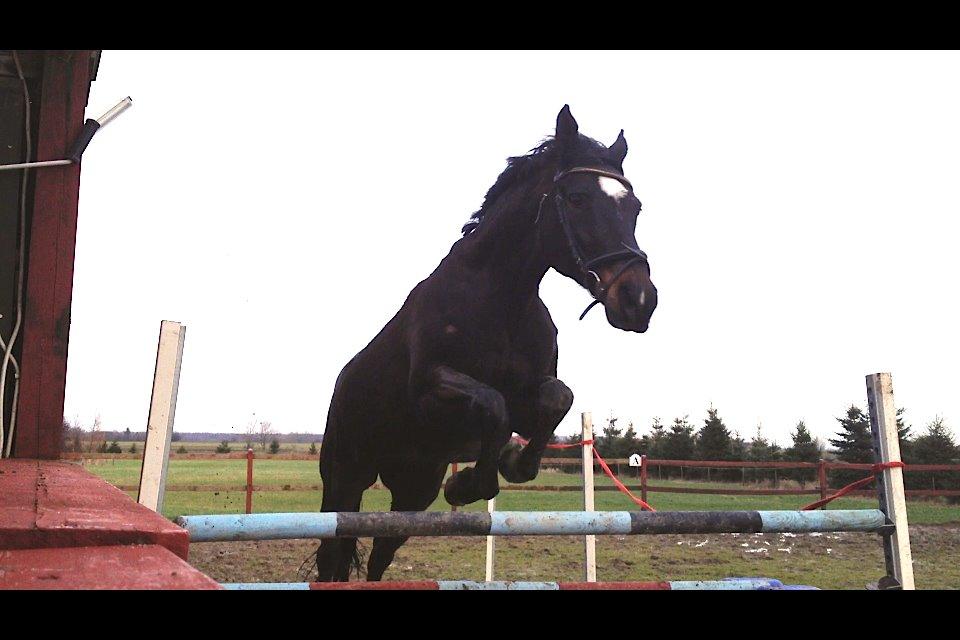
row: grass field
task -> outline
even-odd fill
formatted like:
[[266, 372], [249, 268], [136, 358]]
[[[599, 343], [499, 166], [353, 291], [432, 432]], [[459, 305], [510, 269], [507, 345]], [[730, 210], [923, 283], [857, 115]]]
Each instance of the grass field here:
[[[734, 576], [762, 576], [827, 588], [861, 588], [884, 573], [881, 541], [872, 534], [742, 535], [690, 536], [598, 536], [598, 563], [602, 580], [704, 579]], [[296, 581], [299, 566], [317, 546], [311, 541], [266, 541], [245, 543], [207, 543], [191, 545], [191, 562], [220, 581]], [[960, 588], [960, 507], [941, 500], [910, 500], [908, 507], [917, 583], [920, 588]], [[498, 538], [497, 579], [581, 580], [583, 539], [562, 537]], [[483, 579], [485, 539], [479, 538], [412, 539], [400, 551], [387, 579]], [[316, 460], [256, 460], [254, 484], [272, 489], [254, 492], [254, 512], [318, 511], [322, 490], [282, 490], [284, 486], [297, 487], [320, 485]], [[650, 502], [659, 510], [797, 509], [817, 496], [738, 496], [649, 493]], [[245, 460], [174, 460], [169, 461], [168, 486], [244, 486], [246, 479]], [[163, 514], [169, 518], [192, 513], [242, 513], [245, 492], [212, 490], [166, 492]], [[583, 506], [580, 492], [504, 491], [497, 497], [498, 510], [579, 510]], [[133, 486], [139, 481], [139, 460], [85, 460], [85, 467], [114, 485]], [[618, 492], [597, 492], [597, 510], [629, 510], [637, 507]], [[580, 485], [580, 476], [545, 469], [533, 483], [540, 485]], [[389, 491], [372, 489], [365, 492], [362, 510], [375, 511], [389, 509]], [[876, 508], [876, 500], [845, 497], [831, 504], [831, 508]], [[699, 483], [662, 480], [654, 484], [670, 486], [736, 487], [740, 484]], [[450, 509], [441, 497], [430, 507], [433, 511]], [[605, 476], [596, 476], [597, 486], [612, 484]], [[475, 503], [465, 510], [485, 510], [485, 503]]]

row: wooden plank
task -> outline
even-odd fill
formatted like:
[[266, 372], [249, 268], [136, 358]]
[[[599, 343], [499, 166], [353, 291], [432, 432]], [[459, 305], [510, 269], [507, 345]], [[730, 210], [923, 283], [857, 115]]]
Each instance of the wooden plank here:
[[[885, 559], [889, 576], [895, 579], [903, 590], [915, 589], [902, 468], [884, 469], [877, 479], [880, 508], [895, 525], [895, 533], [884, 538]], [[900, 462], [901, 458], [891, 373], [877, 373], [866, 376], [867, 393], [871, 427], [874, 445], [875, 462]]]
[[[80, 177], [80, 168], [77, 164], [36, 170], [29, 244], [21, 367], [22, 373], [14, 456], [25, 458], [58, 458], [60, 451], [69, 336]], [[37, 160], [62, 159], [82, 127], [89, 86], [90, 51], [49, 53], [45, 55], [35, 156]]]
[[173, 431], [178, 387], [186, 327], [178, 322], [163, 320], [161, 324], [155, 371], [141, 471], [138, 502], [158, 513], [162, 511], [171, 439]]
[[[584, 504], [584, 512], [590, 512], [595, 511], [593, 461], [593, 445], [588, 443], [593, 440], [592, 416], [590, 412], [583, 412], [582, 417], [582, 439], [585, 444], [581, 447], [582, 453]], [[584, 539], [585, 543], [585, 581], [590, 582], [597, 582], [596, 555], [596, 536], [587, 534]]]
[[80, 589], [84, 590], [149, 589], [175, 590], [192, 589], [221, 590], [220, 585], [163, 547], [156, 545], [110, 546], [49, 548], [0, 551], [0, 589], [35, 590], [50, 590]]
[[0, 549], [15, 549], [138, 544], [159, 544], [182, 558], [188, 558], [189, 536], [185, 530], [134, 501], [123, 492], [75, 464], [58, 461], [15, 459], [0, 460]]

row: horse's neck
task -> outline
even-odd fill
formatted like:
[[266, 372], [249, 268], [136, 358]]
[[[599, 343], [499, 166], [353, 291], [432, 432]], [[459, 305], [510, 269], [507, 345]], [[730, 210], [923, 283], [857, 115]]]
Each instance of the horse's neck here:
[[478, 233], [471, 261], [474, 267], [485, 272], [498, 284], [498, 288], [512, 302], [526, 301], [538, 295], [539, 285], [549, 266], [542, 256], [537, 237], [536, 217], [539, 198], [528, 199], [524, 202], [519, 202], [509, 209], [500, 210], [491, 220], [485, 220], [474, 233]]

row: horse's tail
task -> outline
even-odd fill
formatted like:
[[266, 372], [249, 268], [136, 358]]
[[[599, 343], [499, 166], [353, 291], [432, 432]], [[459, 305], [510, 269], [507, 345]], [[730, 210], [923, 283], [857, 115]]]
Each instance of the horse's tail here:
[[358, 539], [356, 545], [352, 551], [350, 563], [351, 571], [355, 571], [358, 579], [364, 578], [366, 574], [364, 564], [366, 557], [366, 551]]

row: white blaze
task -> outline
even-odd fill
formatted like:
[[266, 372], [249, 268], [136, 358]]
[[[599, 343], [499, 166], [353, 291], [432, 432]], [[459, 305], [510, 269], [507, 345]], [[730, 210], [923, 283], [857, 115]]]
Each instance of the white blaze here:
[[599, 176], [598, 178], [600, 189], [615, 200], [619, 200], [628, 194], [627, 188], [619, 181], [613, 178], [603, 176]]

